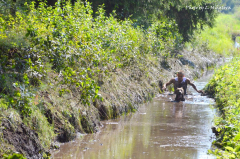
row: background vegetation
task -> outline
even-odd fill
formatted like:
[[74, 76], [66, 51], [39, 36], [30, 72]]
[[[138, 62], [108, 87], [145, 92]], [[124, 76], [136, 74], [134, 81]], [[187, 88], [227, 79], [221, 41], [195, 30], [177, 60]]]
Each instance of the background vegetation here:
[[209, 1], [201, 0], [193, 0], [189, 1], [175, 0], [166, 1], [162, 0], [153, 0], [149, 1], [143, 0], [128, 0], [118, 1], [100, 0], [102, 1], [96, 0], [90, 0], [93, 5], [93, 11], [96, 11], [98, 5], [105, 4], [106, 13], [109, 14], [115, 9], [119, 19], [127, 18], [131, 16], [135, 21], [135, 25], [142, 25], [146, 27], [150, 26], [155, 20], [170, 19], [175, 21], [178, 25], [179, 32], [182, 36], [184, 41], [189, 41], [194, 30], [200, 29], [205, 25], [212, 26], [214, 22], [214, 18], [215, 18], [217, 14], [216, 10], [212, 9], [189, 9], [192, 7], [200, 6], [204, 8], [206, 7], [209, 8], [212, 6], [217, 6], [221, 2], [218, 0], [207, 0]]
[[204, 31], [203, 31], [199, 34], [200, 33], [196, 33], [192, 41], [184, 44], [187, 47], [193, 47], [199, 45], [207, 45], [209, 49], [221, 55], [226, 57], [234, 54], [238, 54], [238, 52], [236, 48], [234, 48], [233, 34], [238, 31], [240, 25], [240, 21], [235, 18], [237, 17], [235, 17], [237, 14], [232, 15], [228, 14], [221, 14], [216, 18], [216, 22], [214, 27], [213, 28], [205, 27]]
[[217, 147], [216, 149], [210, 152], [216, 155], [220, 158], [238, 158], [240, 155], [240, 146], [239, 141], [240, 137], [239, 112], [239, 102], [240, 104], [239, 95], [239, 71], [240, 63], [238, 58], [222, 67], [216, 71], [214, 76], [209, 83], [208, 89], [214, 93], [217, 105], [221, 111], [221, 115], [215, 119], [216, 129], [219, 133], [216, 140], [214, 143]]
[[[100, 0], [90, 0], [91, 5], [93, 9], [93, 17], [97, 16], [99, 6], [103, 5], [103, 8], [108, 17], [114, 11], [116, 14], [116, 18], [123, 20], [127, 18], [131, 18], [134, 22], [134, 26], [142, 26], [145, 28], [147, 28], [156, 21], [160, 20], [163, 21], [170, 20], [175, 21], [177, 25], [178, 31], [182, 36], [184, 41], [189, 41], [194, 30], [202, 29], [204, 25], [213, 26], [215, 18], [217, 14], [217, 9], [213, 9], [210, 7], [220, 5], [221, 0], [193, 0], [189, 1], [175, 0], [168, 1], [160, 0], [153, 0], [149, 1], [143, 0], [124, 0], [118, 1]], [[15, 15], [18, 9], [25, 9], [23, 1], [13, 0], [7, 0], [0, 2], [0, 6], [2, 6], [2, 10], [0, 10], [2, 13]], [[56, 0], [48, 0], [47, 3], [48, 5], [55, 6]], [[207, 9], [195, 9], [191, 7], [196, 7], [209, 8]], [[34, 1], [39, 5], [39, 1], [28, 0], [28, 2]], [[71, 3], [74, 4], [77, 0], [71, 0]], [[229, 4], [233, 5], [233, 1], [225, 3]]]
[[[208, 34], [211, 36], [206, 36], [205, 32], [202, 35], [209, 38], [213, 43], [209, 42], [209, 47], [218, 52], [225, 55], [231, 52], [235, 52], [233, 58], [230, 62], [216, 70], [214, 76], [210, 81], [208, 85], [206, 90], [215, 97], [218, 108], [220, 112], [220, 116], [216, 116], [215, 122], [217, 133], [218, 134], [216, 140], [212, 143], [216, 146], [213, 150], [209, 150], [209, 152], [215, 154], [219, 158], [239, 158], [240, 154], [240, 148], [239, 141], [240, 137], [239, 112], [239, 89], [239, 66], [240, 68], [239, 55], [240, 51], [232, 47], [232, 35], [236, 35], [240, 27], [240, 21], [236, 17], [238, 16], [239, 8], [235, 7], [236, 12], [232, 15], [228, 15], [222, 14], [217, 19], [216, 27], [211, 30], [206, 31], [215, 34]], [[220, 40], [214, 40], [216, 36]], [[222, 33], [220, 37], [218, 34], [219, 32]], [[224, 47], [220, 48], [222, 44]]]

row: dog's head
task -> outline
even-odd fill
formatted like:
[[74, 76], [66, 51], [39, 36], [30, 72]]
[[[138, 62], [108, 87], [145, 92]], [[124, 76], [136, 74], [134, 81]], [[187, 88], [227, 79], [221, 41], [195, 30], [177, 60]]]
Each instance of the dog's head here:
[[176, 93], [176, 94], [183, 95], [184, 94], [184, 90], [181, 86], [181, 88], [177, 88]]
[[176, 96], [175, 100], [178, 101], [184, 101], [184, 90], [181, 86], [181, 88], [177, 88], [176, 92]]

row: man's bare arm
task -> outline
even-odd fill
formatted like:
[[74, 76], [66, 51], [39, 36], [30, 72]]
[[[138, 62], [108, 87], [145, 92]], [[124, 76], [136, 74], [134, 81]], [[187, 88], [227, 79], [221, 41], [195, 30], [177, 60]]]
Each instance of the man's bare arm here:
[[187, 83], [193, 87], [198, 93], [203, 93], [203, 91], [202, 90], [198, 90], [194, 84], [188, 79], [187, 78]]
[[165, 83], [162, 89], [165, 90], [166, 90], [166, 87], [171, 84], [174, 83], [174, 79], [171, 79], [169, 82]]

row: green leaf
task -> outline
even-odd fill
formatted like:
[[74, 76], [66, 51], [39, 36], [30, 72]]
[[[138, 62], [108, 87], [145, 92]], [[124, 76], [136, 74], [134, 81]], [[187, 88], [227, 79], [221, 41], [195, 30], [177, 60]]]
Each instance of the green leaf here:
[[240, 138], [240, 133], [235, 136], [234, 141], [238, 141]]
[[231, 159], [232, 158], [235, 158], [235, 155], [234, 154], [230, 154]]
[[230, 151], [233, 152], [234, 152], [234, 149], [232, 147], [226, 146], [225, 149]]

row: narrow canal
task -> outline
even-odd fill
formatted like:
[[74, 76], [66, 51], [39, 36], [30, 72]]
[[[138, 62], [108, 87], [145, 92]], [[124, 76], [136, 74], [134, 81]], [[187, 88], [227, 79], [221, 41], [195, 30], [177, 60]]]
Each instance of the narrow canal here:
[[[177, 103], [170, 102], [176, 96], [166, 93], [158, 96], [151, 102], [141, 106], [138, 112], [129, 115], [123, 116], [119, 119], [106, 121], [103, 124], [104, 126], [99, 133], [84, 135], [71, 142], [61, 145], [60, 149], [52, 152], [52, 157], [55, 159], [80, 159], [78, 158], [87, 159], [155, 159], [153, 158], [162, 159], [211, 159], [216, 157], [207, 154], [208, 149], [210, 149], [214, 135], [211, 130], [212, 125], [215, 112], [211, 105], [214, 105], [214, 100], [200, 95], [191, 88], [188, 88], [188, 95], [185, 97], [186, 101]], [[194, 82], [198, 89], [202, 89], [207, 83], [211, 74], [209, 74]]]

